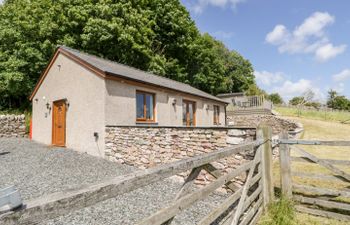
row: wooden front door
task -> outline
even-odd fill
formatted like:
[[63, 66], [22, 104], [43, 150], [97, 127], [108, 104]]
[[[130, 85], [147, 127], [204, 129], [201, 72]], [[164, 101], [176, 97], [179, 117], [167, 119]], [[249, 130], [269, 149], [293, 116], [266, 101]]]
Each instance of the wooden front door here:
[[60, 101], [55, 101], [53, 104], [53, 112], [52, 117], [53, 115], [52, 134], [52, 145], [59, 146], [65, 146], [66, 132], [66, 107], [65, 100], [58, 100]]

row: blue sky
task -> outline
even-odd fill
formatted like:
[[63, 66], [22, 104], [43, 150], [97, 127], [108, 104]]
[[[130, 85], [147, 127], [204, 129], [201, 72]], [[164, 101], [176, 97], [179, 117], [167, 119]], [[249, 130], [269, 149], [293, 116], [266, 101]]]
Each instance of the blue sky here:
[[201, 32], [207, 32], [224, 42], [231, 49], [236, 50], [253, 63], [258, 85], [269, 93], [278, 92], [286, 99], [300, 95], [310, 89], [315, 92], [317, 100], [324, 100], [327, 96], [327, 91], [331, 88], [350, 98], [350, 0], [329, 1], [321, 0], [295, 0], [291, 1], [271, 0], [182, 0], [183, 4], [187, 7]]

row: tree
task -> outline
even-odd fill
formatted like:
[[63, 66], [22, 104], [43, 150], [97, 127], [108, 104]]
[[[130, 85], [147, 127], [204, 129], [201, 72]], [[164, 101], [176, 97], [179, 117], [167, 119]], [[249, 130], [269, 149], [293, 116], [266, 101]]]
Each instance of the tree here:
[[278, 105], [283, 103], [283, 100], [281, 96], [277, 93], [273, 93], [269, 95], [268, 98], [273, 104]]
[[301, 114], [301, 111], [304, 105], [305, 106], [309, 106], [313, 107], [318, 108], [322, 105], [321, 104], [315, 101], [313, 101], [314, 97], [315, 97], [315, 93], [310, 89], [306, 91], [305, 91], [302, 96], [292, 98], [289, 102], [289, 104], [296, 106], [297, 106], [298, 112], [298, 116], [302, 115]]
[[40, 74], [44, 69], [57, 46], [64, 45], [144, 70], [179, 81], [187, 83], [204, 91], [214, 94], [225, 92], [247, 91], [250, 85], [255, 84], [252, 64], [238, 53], [227, 49], [223, 43], [215, 39], [208, 34], [201, 34], [186, 9], [179, 0], [145, 0], [141, 1], [121, 0], [117, 1], [111, 0], [38, 0], [34, 1], [20, 0], [7, 0], [0, 8], [0, 97], [0, 107], [17, 107], [27, 101], [28, 96], [33, 88]]
[[308, 89], [310, 90], [305, 91], [302, 96], [304, 101], [303, 100], [302, 104], [306, 104], [307, 103], [312, 102], [315, 96], [315, 94], [312, 90]]
[[335, 91], [331, 89], [328, 92], [328, 96], [327, 105], [329, 108], [341, 110], [350, 110], [350, 100], [345, 97], [346, 96], [341, 96]]
[[245, 92], [246, 95], [249, 96], [261, 96], [261, 95], [265, 97], [266, 98], [268, 98], [268, 96], [267, 92], [258, 87], [254, 82], [253, 84], [249, 85], [247, 90]]
[[289, 99], [289, 104], [295, 106], [300, 105], [303, 101], [304, 103], [304, 97], [299, 96], [297, 97], [293, 97], [290, 101]]
[[319, 109], [321, 107], [321, 103], [313, 101], [305, 103], [305, 106], [312, 107], [316, 109]]
[[333, 101], [333, 109], [344, 110], [350, 110], [350, 100], [348, 99], [344, 96], [336, 96]]
[[312, 90], [308, 89], [310, 90], [305, 91], [302, 95], [303, 96], [299, 96], [292, 98], [289, 102], [289, 104], [294, 105], [305, 105], [305, 104], [313, 101], [315, 94]]

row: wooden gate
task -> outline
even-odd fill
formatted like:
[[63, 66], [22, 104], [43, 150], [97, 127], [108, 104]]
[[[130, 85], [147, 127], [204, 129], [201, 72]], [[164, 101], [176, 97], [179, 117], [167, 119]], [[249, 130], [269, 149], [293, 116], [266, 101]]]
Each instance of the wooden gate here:
[[[278, 141], [280, 149], [281, 186], [282, 193], [286, 196], [295, 200], [300, 205], [296, 205], [296, 209], [301, 212], [321, 216], [350, 221], [350, 174], [343, 168], [339, 168], [339, 165], [350, 168], [350, 161], [346, 160], [335, 160], [320, 158], [298, 146], [299, 145], [314, 145], [337, 146], [350, 146], [350, 141], [318, 141], [296, 140], [288, 140], [288, 135], [284, 132], [281, 137], [283, 138]], [[314, 186], [297, 184], [292, 182], [292, 177], [298, 177], [309, 180], [317, 180], [335, 182], [341, 182], [347, 184], [347, 188], [341, 189], [331, 189]], [[332, 172], [332, 175], [326, 175], [307, 172], [309, 171], [292, 171], [292, 162], [300, 162], [317, 164], [327, 169]], [[291, 156], [291, 150], [295, 151], [300, 155], [299, 157]], [[349, 155], [348, 159], [350, 159], [350, 151]]]
[[[239, 224], [243, 225], [252, 224], [256, 224], [264, 208], [273, 197], [273, 191], [271, 181], [272, 167], [272, 156], [270, 139], [263, 140], [264, 133], [263, 130], [258, 130], [259, 142], [253, 145], [248, 150], [253, 151], [254, 157], [252, 160], [242, 165], [236, 169], [224, 175], [210, 163], [208, 163], [192, 169], [184, 184], [178, 194], [174, 202], [167, 207], [160, 210], [151, 216], [139, 222], [138, 225], [151, 225], [170, 224], [174, 216], [190, 206], [195, 202], [206, 197], [220, 187], [224, 185], [234, 193], [202, 219], [198, 224], [203, 225], [209, 225], [215, 222], [220, 222], [220, 224], [235, 225]], [[205, 170], [217, 179], [199, 190], [189, 193], [190, 187], [199, 174], [201, 170]], [[235, 187], [231, 181], [242, 173], [247, 173], [245, 184], [240, 188]], [[265, 136], [271, 135], [271, 132], [266, 127], [265, 132]]]
[[[205, 198], [216, 190], [224, 185], [233, 192], [220, 205], [205, 216], [199, 223], [203, 225], [218, 222], [222, 224], [234, 225], [238, 224], [243, 225], [252, 224], [256, 224], [264, 209], [273, 198], [272, 167], [271, 129], [267, 127], [263, 127], [257, 131], [257, 140], [252, 142], [225, 148], [221, 150], [162, 165], [158, 167], [147, 169], [123, 176], [116, 177], [110, 180], [94, 185], [80, 189], [51, 194], [26, 202], [24, 208], [0, 217], [0, 223], [5, 225], [12, 224], [30, 224], [54, 218], [97, 203], [124, 193], [130, 192], [134, 190], [159, 181], [182, 172], [191, 171], [178, 193], [174, 201], [169, 205], [150, 216], [136, 223], [142, 225], [170, 224], [174, 217], [179, 213], [189, 207], [195, 202]], [[214, 167], [213, 162], [238, 154], [245, 154], [249, 152], [253, 159], [246, 162], [231, 171], [224, 173], [220, 170]], [[203, 169], [217, 179], [201, 188], [190, 188], [193, 184], [195, 179]], [[241, 174], [246, 174], [244, 185], [240, 187], [235, 186], [232, 181]]]

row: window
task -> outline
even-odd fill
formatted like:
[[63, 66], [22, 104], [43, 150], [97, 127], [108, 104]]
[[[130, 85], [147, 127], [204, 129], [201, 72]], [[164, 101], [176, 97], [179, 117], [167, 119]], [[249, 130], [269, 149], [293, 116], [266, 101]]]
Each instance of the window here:
[[183, 125], [186, 126], [195, 126], [195, 114], [196, 110], [195, 106], [195, 102], [184, 100], [183, 101]]
[[137, 121], [154, 122], [155, 120], [155, 107], [154, 102], [155, 96], [154, 94], [141, 91], [137, 91], [136, 94], [136, 111]]
[[220, 107], [216, 105], [214, 105], [214, 115], [213, 122], [214, 120], [214, 125], [219, 125], [220, 123], [220, 118], [219, 120], [220, 116]]

